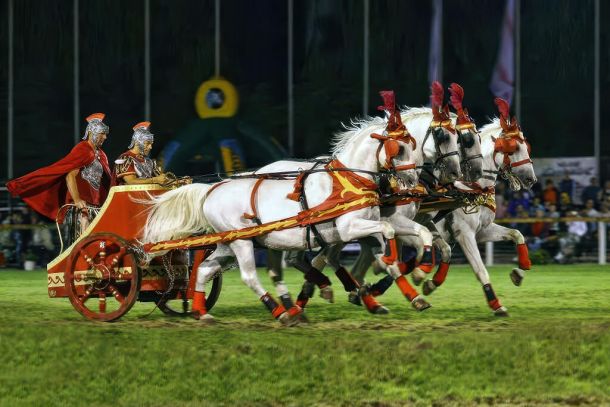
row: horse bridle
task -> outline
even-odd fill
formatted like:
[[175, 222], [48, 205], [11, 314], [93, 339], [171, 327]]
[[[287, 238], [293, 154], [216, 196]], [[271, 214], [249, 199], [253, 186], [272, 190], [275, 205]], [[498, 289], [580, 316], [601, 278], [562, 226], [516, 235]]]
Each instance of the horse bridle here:
[[[480, 142], [480, 135], [476, 129], [474, 123], [468, 123], [466, 124], [458, 124], [456, 128], [458, 136], [458, 143], [460, 146], [460, 152], [461, 156], [460, 163], [463, 172], [468, 172], [471, 170], [471, 166], [470, 161], [481, 158], [482, 160], [483, 156], [481, 153], [472, 155], [467, 155], [466, 149], [471, 148], [474, 144], [474, 137], [478, 136]], [[468, 133], [471, 138], [466, 140], [466, 135], [462, 134], [462, 130], [468, 130]]]
[[[438, 136], [436, 136], [436, 131], [442, 131], [444, 127], [446, 129], [451, 133], [454, 134], [454, 129], [450, 120], [445, 120], [443, 121], [432, 121], [426, 133], [421, 147], [422, 151], [422, 157], [425, 157], [424, 147], [430, 134], [434, 133], [433, 138], [435, 150], [437, 157], [433, 165], [433, 170], [438, 170], [442, 172], [445, 170], [447, 165], [445, 160], [450, 157], [456, 155], [460, 155], [458, 150], [453, 151], [443, 154], [440, 150], [440, 148], [438, 140]], [[441, 143], [445, 141], [443, 140]]]
[[[531, 163], [533, 164], [533, 161], [529, 155], [531, 148], [529, 144], [519, 130], [515, 130], [508, 133], [503, 131], [495, 141], [493, 156], [493, 162], [497, 169], [498, 170], [483, 170], [483, 172], [489, 173], [502, 176], [502, 178], [507, 179], [512, 177], [516, 177], [512, 172], [512, 168], [514, 168]], [[512, 147], [511, 140], [516, 147], [516, 143], [525, 144], [528, 149], [528, 158], [516, 162], [512, 162], [511, 157], [517, 149]], [[496, 154], [503, 154], [503, 159], [501, 167], [496, 162]]]

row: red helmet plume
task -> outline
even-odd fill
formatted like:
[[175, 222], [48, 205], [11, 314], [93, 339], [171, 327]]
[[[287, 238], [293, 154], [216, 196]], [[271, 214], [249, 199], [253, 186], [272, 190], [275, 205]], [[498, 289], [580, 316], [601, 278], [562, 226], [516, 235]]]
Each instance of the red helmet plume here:
[[386, 111], [390, 114], [392, 114], [395, 110], [395, 94], [393, 90], [384, 90], [379, 92], [379, 93], [383, 100], [384, 104], [383, 106], [378, 106], [378, 110]]
[[444, 94], [443, 86], [438, 81], [434, 81], [431, 86], [431, 94], [430, 99], [432, 108], [435, 112], [441, 109], [443, 104]]
[[451, 83], [449, 88], [450, 96], [450, 102], [459, 115], [463, 115], [463, 108], [462, 103], [464, 96], [464, 90], [459, 84], [455, 83]]

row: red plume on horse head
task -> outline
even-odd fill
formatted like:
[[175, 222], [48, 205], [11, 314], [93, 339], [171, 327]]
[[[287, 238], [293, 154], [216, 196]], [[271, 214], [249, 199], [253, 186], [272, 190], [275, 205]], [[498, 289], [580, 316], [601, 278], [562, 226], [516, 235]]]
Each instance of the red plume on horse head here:
[[434, 111], [438, 111], [442, 108], [444, 97], [444, 93], [443, 86], [438, 81], [434, 81], [431, 86], [431, 94], [430, 99], [432, 108]]
[[467, 109], [464, 109], [462, 104], [464, 96], [464, 90], [459, 84], [455, 83], [451, 83], [449, 88], [450, 96], [450, 102], [454, 109], [455, 109], [458, 116], [457, 119], [457, 125], [467, 125], [473, 123], [472, 119], [469, 117]]
[[500, 115], [500, 123], [503, 129], [505, 134], [514, 133], [518, 133], [520, 131], [516, 116], [511, 119], [509, 109], [509, 105], [507, 101], [497, 96], [494, 101], [498, 108]]
[[384, 90], [379, 92], [379, 93], [383, 100], [384, 104], [383, 106], [378, 106], [378, 110], [386, 111], [390, 114], [394, 113], [395, 107], [395, 95], [393, 90]]
[[462, 103], [464, 96], [464, 90], [459, 84], [455, 83], [451, 83], [449, 88], [450, 94], [450, 102], [458, 114], [459, 115], [463, 115], [463, 108]]

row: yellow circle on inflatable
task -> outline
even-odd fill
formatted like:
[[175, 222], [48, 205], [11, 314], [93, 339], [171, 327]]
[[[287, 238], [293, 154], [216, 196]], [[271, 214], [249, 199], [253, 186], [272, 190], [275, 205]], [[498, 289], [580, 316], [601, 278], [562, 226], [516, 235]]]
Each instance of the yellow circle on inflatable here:
[[202, 83], [196, 92], [195, 101], [195, 108], [200, 118], [204, 119], [222, 117], [231, 117], [236, 114], [239, 102], [239, 97], [236, 88], [228, 81], [220, 77], [215, 77]]

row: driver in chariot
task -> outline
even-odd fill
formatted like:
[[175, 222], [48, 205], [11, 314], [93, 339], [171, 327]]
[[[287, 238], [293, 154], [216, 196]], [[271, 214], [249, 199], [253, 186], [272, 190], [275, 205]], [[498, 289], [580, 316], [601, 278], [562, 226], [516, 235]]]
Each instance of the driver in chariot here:
[[162, 173], [156, 162], [149, 157], [154, 141], [154, 136], [149, 130], [151, 122], [140, 122], [133, 127], [134, 132], [132, 136], [131, 144], [127, 147], [130, 149], [121, 154], [115, 161], [114, 175], [118, 185], [149, 184], [155, 184], [166, 185], [171, 181], [166, 174]]

